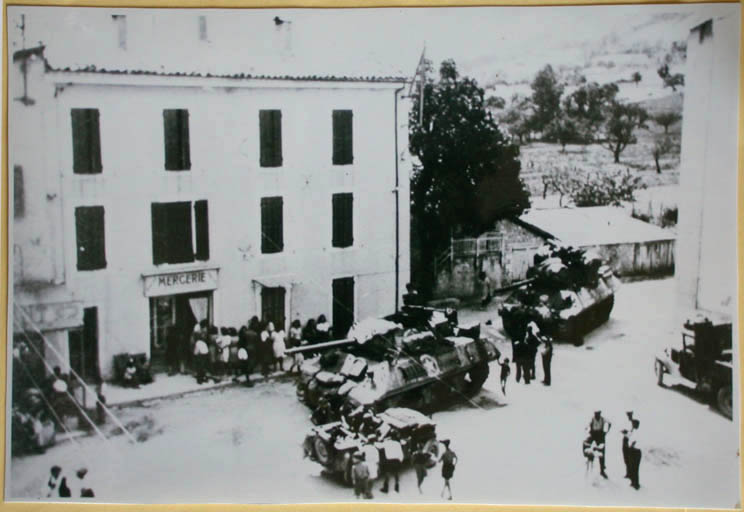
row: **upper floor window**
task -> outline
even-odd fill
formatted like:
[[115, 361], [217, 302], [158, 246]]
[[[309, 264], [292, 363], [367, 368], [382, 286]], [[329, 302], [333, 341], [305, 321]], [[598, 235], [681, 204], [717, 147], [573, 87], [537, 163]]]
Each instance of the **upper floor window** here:
[[332, 195], [332, 246], [341, 248], [353, 246], [353, 195], [350, 193], [340, 193]]
[[151, 203], [153, 254], [153, 261], [155, 265], [166, 263], [172, 264], [192, 262], [196, 260], [205, 261], [209, 259], [208, 205], [206, 200], [192, 202]]
[[189, 134], [189, 115], [188, 110], [182, 109], [167, 109], [163, 111], [164, 123], [165, 157], [165, 170], [189, 170], [191, 166], [190, 157]]
[[77, 255], [77, 270], [84, 271], [102, 269], [106, 267], [105, 246], [104, 211], [104, 206], [84, 206], [86, 207], [76, 207], [75, 212]]
[[334, 110], [332, 115], [333, 125], [333, 165], [348, 165], [353, 163], [353, 112], [350, 110]]
[[73, 149], [73, 172], [76, 174], [96, 174], [102, 172], [100, 141], [99, 118], [99, 113], [98, 109], [85, 109], [73, 108], [71, 111], [72, 131]]
[[265, 197], [261, 199], [261, 252], [265, 254], [270, 253], [278, 253], [283, 251], [283, 197]]
[[282, 150], [281, 110], [260, 110], [259, 114], [260, 128], [260, 163], [261, 167], [279, 167], [283, 164]]

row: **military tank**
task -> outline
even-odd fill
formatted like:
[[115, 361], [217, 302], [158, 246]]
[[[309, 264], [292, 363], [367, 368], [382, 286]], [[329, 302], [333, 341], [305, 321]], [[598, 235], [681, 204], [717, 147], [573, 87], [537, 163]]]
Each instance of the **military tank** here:
[[313, 351], [323, 350], [321, 354], [306, 360], [302, 365], [297, 387], [298, 398], [315, 411], [312, 417], [315, 424], [327, 423], [360, 406], [380, 410], [392, 407], [408, 407], [422, 411], [434, 410], [443, 397], [474, 395], [481, 388], [489, 374], [489, 362], [501, 356], [494, 340], [481, 337], [479, 324], [464, 327], [458, 323], [456, 312], [417, 306], [404, 306], [399, 313], [383, 318], [364, 320], [353, 325], [346, 339], [307, 347]]
[[614, 293], [619, 285], [619, 280], [601, 258], [593, 252], [578, 248], [547, 243], [539, 249], [534, 258], [534, 264], [528, 269], [526, 283], [519, 287], [508, 297], [499, 310], [505, 332], [513, 339], [524, 339], [527, 324], [534, 320], [542, 331], [557, 340], [571, 342], [577, 345], [582, 345], [584, 336], [608, 320], [614, 304]]

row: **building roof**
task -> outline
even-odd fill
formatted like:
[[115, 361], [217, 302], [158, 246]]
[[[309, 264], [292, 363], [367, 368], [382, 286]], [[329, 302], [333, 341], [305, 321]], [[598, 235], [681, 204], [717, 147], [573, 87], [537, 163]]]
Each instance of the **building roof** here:
[[532, 228], [543, 236], [549, 235], [561, 241], [572, 245], [581, 246], [607, 245], [629, 243], [638, 243], [656, 241], [673, 240], [677, 237], [673, 232], [631, 217], [621, 208], [608, 206], [604, 207], [562, 208], [538, 210], [530, 210], [521, 215], [518, 220], [528, 228]]
[[48, 70], [60, 72], [258, 79], [374, 82], [403, 82], [412, 79], [422, 48], [376, 47], [364, 33], [363, 17], [343, 18], [334, 13], [307, 15], [297, 11], [275, 10], [249, 10], [231, 11], [209, 10], [69, 8], [10, 6], [9, 20], [24, 16], [23, 43], [18, 33], [11, 33], [9, 49], [15, 55], [25, 47], [43, 47]]

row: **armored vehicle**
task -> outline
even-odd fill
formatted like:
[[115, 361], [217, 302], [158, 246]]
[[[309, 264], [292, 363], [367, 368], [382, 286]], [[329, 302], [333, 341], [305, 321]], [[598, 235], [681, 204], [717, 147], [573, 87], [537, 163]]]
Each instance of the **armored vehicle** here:
[[302, 366], [297, 388], [298, 398], [316, 411], [312, 419], [317, 423], [324, 423], [338, 418], [342, 408], [348, 409], [360, 406], [373, 406], [378, 410], [396, 406], [408, 406], [420, 410], [433, 410], [442, 398], [449, 396], [465, 396], [474, 394], [481, 388], [489, 374], [489, 362], [501, 356], [493, 340], [481, 338], [479, 323], [467, 328], [458, 324], [455, 312], [416, 306], [405, 306], [400, 312], [383, 319], [368, 319], [354, 324], [345, 340], [309, 346], [312, 351], [322, 350], [321, 354], [305, 361]]
[[724, 318], [714, 318], [709, 314], [700, 314], [684, 323], [680, 345], [666, 348], [656, 356], [654, 367], [658, 385], [662, 386], [673, 383], [691, 388], [708, 397], [710, 402], [729, 418], [733, 418], [732, 379], [733, 370], [732, 347], [732, 323]]
[[595, 253], [571, 247], [548, 244], [539, 249], [534, 258], [534, 264], [527, 270], [527, 280], [510, 295], [499, 310], [505, 332], [513, 339], [524, 339], [526, 325], [535, 320], [541, 331], [559, 341], [569, 341], [581, 346], [585, 335], [607, 321], [614, 304], [614, 293], [620, 283], [610, 268]]
[[304, 456], [323, 466], [327, 473], [338, 476], [347, 484], [351, 484], [351, 467], [354, 454], [370, 447], [379, 451], [386, 450], [387, 441], [392, 440], [399, 442], [403, 453], [403, 463], [409, 463], [415, 450], [421, 447], [429, 460], [427, 465], [434, 466], [439, 452], [435, 423], [424, 415], [414, 410], [403, 408], [391, 408], [376, 416], [367, 411], [360, 416], [358, 423], [352, 419], [348, 424], [345, 420], [312, 427], [305, 437], [303, 444]]

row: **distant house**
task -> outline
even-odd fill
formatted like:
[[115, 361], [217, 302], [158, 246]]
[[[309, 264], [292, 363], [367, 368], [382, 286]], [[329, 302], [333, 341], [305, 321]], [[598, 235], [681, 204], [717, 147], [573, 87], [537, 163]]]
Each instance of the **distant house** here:
[[547, 241], [552, 240], [578, 247], [593, 249], [621, 275], [665, 275], [674, 273], [675, 233], [630, 217], [622, 208], [608, 207], [589, 207], [585, 208], [565, 208], [527, 211], [521, 217], [498, 221], [493, 229], [476, 238], [453, 240], [448, 260], [439, 262], [437, 281], [437, 296], [467, 297], [479, 293], [477, 275], [482, 271], [488, 275], [496, 287], [503, 287], [524, 279], [537, 249]]

